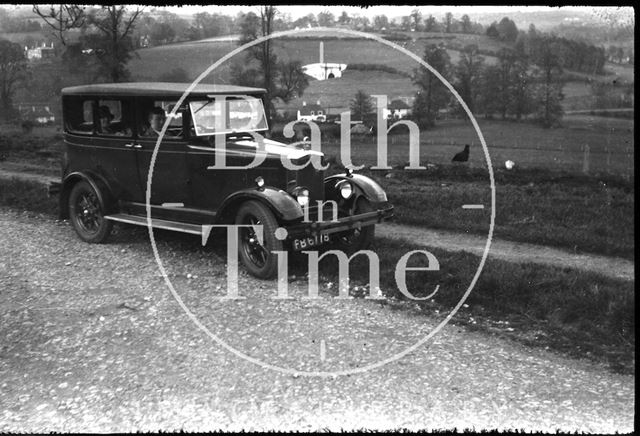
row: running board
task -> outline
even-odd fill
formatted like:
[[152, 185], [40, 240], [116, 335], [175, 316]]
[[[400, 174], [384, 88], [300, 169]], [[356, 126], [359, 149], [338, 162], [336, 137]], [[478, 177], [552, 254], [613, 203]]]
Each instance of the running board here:
[[[169, 230], [198, 235], [202, 235], [202, 225], [177, 222], [153, 218], [151, 220], [153, 228]], [[137, 225], [146, 226], [148, 225], [147, 217], [137, 216], [139, 215], [119, 214], [114, 214], [105, 216], [106, 219], [114, 221]]]

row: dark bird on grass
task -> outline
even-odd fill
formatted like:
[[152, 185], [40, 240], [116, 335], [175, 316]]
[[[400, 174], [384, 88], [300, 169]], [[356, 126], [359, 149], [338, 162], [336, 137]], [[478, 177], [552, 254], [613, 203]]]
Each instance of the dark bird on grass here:
[[471, 145], [466, 144], [463, 151], [462, 151], [458, 153], [452, 158], [452, 162], [467, 162], [469, 158], [470, 146]]
[[3, 154], [0, 154], [0, 162], [3, 161], [5, 161], [7, 158], [7, 156]]

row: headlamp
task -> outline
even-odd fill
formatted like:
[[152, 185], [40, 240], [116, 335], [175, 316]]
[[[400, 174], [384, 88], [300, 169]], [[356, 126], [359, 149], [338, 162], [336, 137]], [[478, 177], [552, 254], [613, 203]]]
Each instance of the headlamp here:
[[297, 201], [300, 205], [304, 207], [308, 205], [309, 203], [309, 193], [308, 189], [304, 188], [297, 188], [294, 192]]
[[336, 185], [336, 187], [339, 191], [341, 197], [345, 199], [345, 200], [350, 198], [353, 194], [353, 187], [351, 183], [347, 181], [343, 180]]

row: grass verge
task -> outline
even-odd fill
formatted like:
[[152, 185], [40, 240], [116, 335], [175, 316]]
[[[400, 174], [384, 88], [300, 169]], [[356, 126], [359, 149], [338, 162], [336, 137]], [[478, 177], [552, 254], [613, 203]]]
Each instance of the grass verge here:
[[[513, 338], [527, 345], [553, 349], [574, 356], [607, 362], [612, 370], [629, 374], [635, 367], [635, 343], [634, 282], [608, 278], [597, 274], [537, 264], [521, 264], [492, 259], [488, 259], [476, 284], [454, 320], [469, 327]], [[466, 252], [450, 252], [435, 248], [428, 250], [437, 257], [440, 268], [436, 271], [413, 271], [406, 274], [407, 289], [417, 298], [429, 296], [439, 284], [438, 292], [429, 300], [417, 302], [421, 310], [431, 315], [447, 313], [458, 304], [471, 282], [479, 265], [480, 257]], [[380, 255], [380, 285], [386, 297], [394, 299], [410, 300], [398, 289], [395, 278], [395, 268], [399, 259], [412, 250], [425, 250], [407, 242], [377, 238], [372, 250]], [[352, 295], [368, 296], [369, 266], [367, 257], [360, 255], [353, 259], [350, 269], [350, 289]], [[334, 256], [328, 256], [320, 262], [320, 271], [325, 282], [337, 283], [337, 262]], [[425, 255], [414, 255], [407, 266], [424, 267], [428, 264]], [[306, 257], [297, 259], [298, 274], [303, 273], [307, 261]]]
[[47, 187], [40, 182], [24, 180], [16, 178], [3, 179], [0, 179], [0, 205], [7, 206], [18, 209], [28, 210], [36, 212], [57, 215], [58, 207], [58, 198], [48, 196]]
[[[512, 171], [498, 168], [494, 171], [496, 186], [496, 211], [494, 237], [509, 240], [564, 248], [576, 252], [585, 252], [634, 259], [634, 182], [623, 178], [604, 174], [591, 176], [540, 169], [519, 168]], [[483, 168], [471, 168], [464, 166], [436, 165], [425, 171], [410, 171], [397, 168], [391, 171], [362, 170], [358, 172], [372, 178], [383, 186], [394, 206], [397, 222], [434, 229], [440, 229], [486, 235], [489, 229], [491, 200], [488, 173]], [[479, 204], [486, 206], [481, 210], [462, 209], [463, 204]], [[341, 171], [336, 167], [332, 172]]]

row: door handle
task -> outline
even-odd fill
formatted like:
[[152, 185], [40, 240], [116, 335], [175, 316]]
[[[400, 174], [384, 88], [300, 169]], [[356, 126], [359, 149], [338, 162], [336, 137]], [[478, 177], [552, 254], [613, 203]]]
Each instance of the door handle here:
[[138, 144], [134, 144], [133, 147], [133, 148], [137, 149], [141, 149], [143, 148], [142, 145]]
[[130, 148], [134, 147], [134, 144], [130, 143], [126, 144], [125, 143], [125, 147]]

